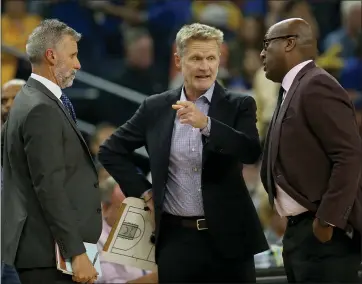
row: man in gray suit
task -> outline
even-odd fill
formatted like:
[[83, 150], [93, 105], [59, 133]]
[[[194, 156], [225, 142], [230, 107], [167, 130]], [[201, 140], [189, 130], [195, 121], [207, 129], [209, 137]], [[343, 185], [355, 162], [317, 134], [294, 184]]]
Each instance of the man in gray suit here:
[[[2, 259], [6, 264], [15, 265], [22, 283], [64, 283], [81, 282], [93, 283], [97, 277], [97, 272], [88, 257], [83, 242], [96, 243], [100, 237], [102, 223], [100, 197], [96, 170], [86, 144], [77, 127], [75, 113], [71, 103], [61, 90], [72, 85], [76, 72], [80, 67], [77, 44], [81, 37], [77, 32], [58, 20], [44, 20], [29, 37], [26, 50], [32, 65], [32, 73], [26, 84], [17, 95], [3, 130], [3, 176], [4, 186], [2, 200]], [[58, 245], [62, 256], [72, 260], [73, 278], [56, 270], [55, 249], [55, 241]]]

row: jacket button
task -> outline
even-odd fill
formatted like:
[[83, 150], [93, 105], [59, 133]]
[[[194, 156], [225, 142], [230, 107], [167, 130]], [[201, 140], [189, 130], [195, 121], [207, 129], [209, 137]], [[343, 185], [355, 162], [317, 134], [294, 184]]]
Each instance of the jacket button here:
[[153, 232], [150, 238], [150, 242], [153, 244], [155, 244], [156, 240], [155, 235]]
[[96, 210], [99, 215], [102, 211], [101, 208], [97, 208], [97, 210]]

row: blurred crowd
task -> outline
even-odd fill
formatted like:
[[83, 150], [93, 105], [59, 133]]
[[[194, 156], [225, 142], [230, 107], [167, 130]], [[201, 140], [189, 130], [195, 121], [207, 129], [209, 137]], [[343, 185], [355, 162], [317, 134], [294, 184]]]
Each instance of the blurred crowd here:
[[[319, 57], [315, 60], [318, 65], [331, 73], [350, 94], [355, 106], [360, 124], [362, 115], [362, 62], [361, 1], [319, 0], [290, 0], [286, 1], [248, 0], [215, 1], [179, 0], [59, 0], [37, 1], [3, 0], [2, 5], [2, 44], [14, 47], [25, 53], [26, 39], [30, 33], [43, 18], [56, 18], [66, 23], [83, 35], [79, 45], [79, 58], [82, 65], [82, 70], [148, 96], [182, 85], [182, 77], [175, 67], [172, 57], [175, 50], [174, 41], [176, 33], [185, 23], [198, 22], [214, 26], [222, 30], [225, 36], [225, 41], [222, 47], [222, 58], [217, 80], [225, 87], [238, 92], [248, 93], [256, 99], [258, 110], [258, 127], [262, 142], [275, 107], [279, 86], [265, 78], [260, 57], [265, 32], [271, 25], [284, 18], [300, 17], [309, 22], [318, 38]], [[241, 170], [265, 229], [266, 236], [271, 245], [280, 246], [286, 223], [270, 207], [259, 177], [259, 164], [241, 166]], [[3, 93], [2, 100], [2, 108], [9, 108], [9, 102], [16, 93], [10, 91], [4, 92], [4, 83], [14, 78], [27, 79], [31, 71], [29, 63], [3, 52], [1, 60]], [[95, 157], [101, 143], [114, 131], [113, 121], [98, 116], [91, 122], [99, 124], [94, 134], [89, 140], [90, 149]], [[258, 258], [257, 267], [282, 266], [277, 248]], [[105, 182], [110, 176], [99, 165], [99, 175], [100, 183], [105, 188], [115, 184]], [[129, 116], [126, 107], [116, 110], [120, 113], [127, 113], [118, 123], [123, 123]]]

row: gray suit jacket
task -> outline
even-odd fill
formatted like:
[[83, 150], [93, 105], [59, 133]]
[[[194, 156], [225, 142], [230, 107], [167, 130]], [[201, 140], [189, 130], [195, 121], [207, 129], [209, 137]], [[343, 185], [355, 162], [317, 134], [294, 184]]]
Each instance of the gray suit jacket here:
[[3, 130], [2, 144], [3, 152], [3, 177], [4, 187], [2, 193], [2, 260], [19, 268], [55, 267], [55, 240], [58, 244], [63, 257], [68, 258], [85, 252], [83, 242], [96, 243], [100, 237], [102, 224], [101, 217], [101, 207], [97, 173], [86, 144], [81, 134], [67, 111], [59, 100], [41, 83], [29, 77], [28, 82], [17, 95]]

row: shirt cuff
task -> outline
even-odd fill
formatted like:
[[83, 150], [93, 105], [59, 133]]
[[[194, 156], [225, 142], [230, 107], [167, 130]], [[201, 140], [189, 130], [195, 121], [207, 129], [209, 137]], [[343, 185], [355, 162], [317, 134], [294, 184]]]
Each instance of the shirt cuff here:
[[208, 116], [207, 119], [207, 124], [205, 128], [204, 126], [204, 128], [200, 130], [201, 134], [207, 137], [211, 136], [210, 135], [211, 127], [211, 120]]

